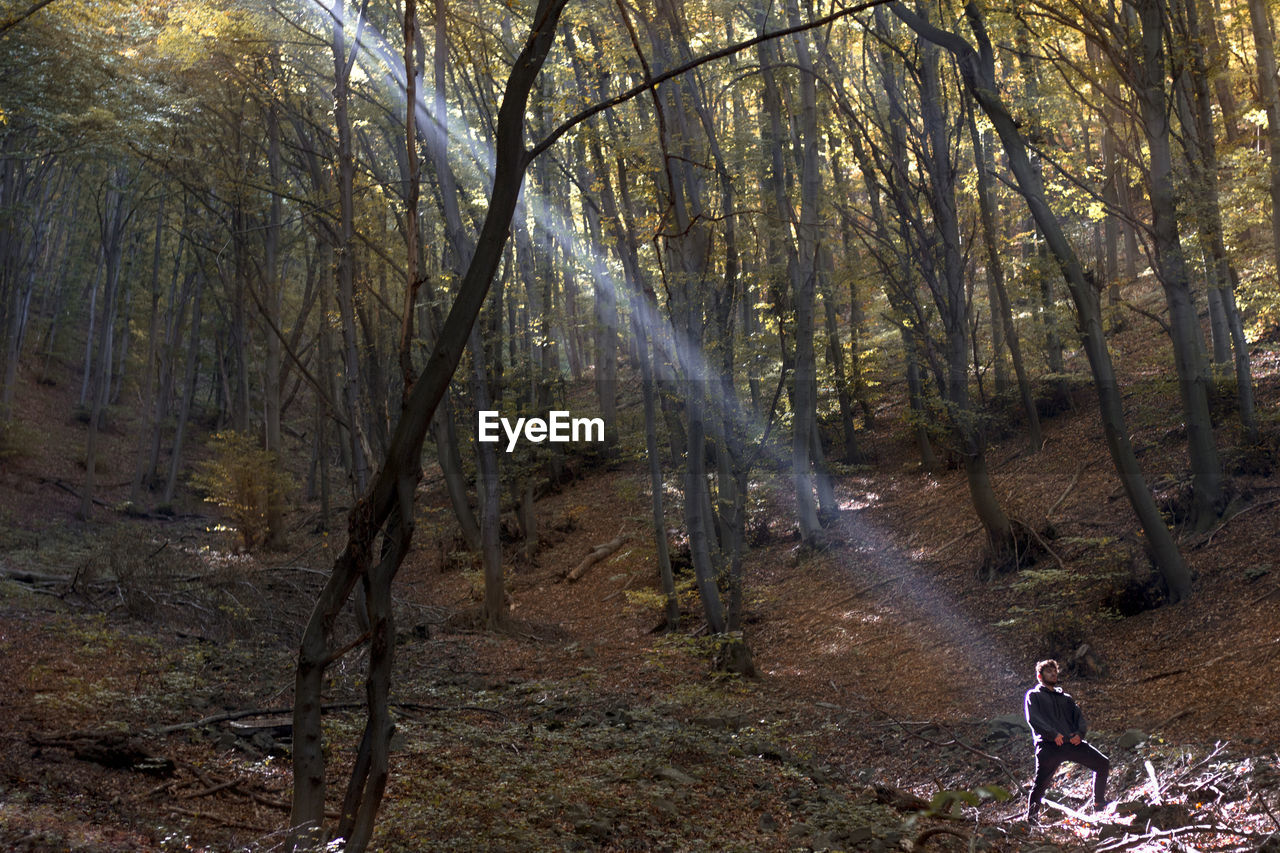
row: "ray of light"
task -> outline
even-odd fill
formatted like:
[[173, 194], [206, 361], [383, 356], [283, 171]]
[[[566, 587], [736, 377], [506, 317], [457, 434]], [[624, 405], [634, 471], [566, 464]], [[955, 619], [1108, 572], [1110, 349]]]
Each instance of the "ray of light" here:
[[[944, 636], [963, 640], [952, 647], [967, 658], [965, 665], [987, 669], [1007, 678], [1021, 680], [1004, 649], [961, 610], [949, 594], [929, 578], [922, 554], [905, 552], [862, 511], [879, 503], [880, 495], [868, 489], [851, 495], [842, 504], [844, 522], [857, 546], [856, 570], [878, 582], [893, 581], [915, 610], [934, 623]], [[690, 380], [711, 385], [720, 379], [700, 346], [672, 323], [670, 317], [641, 293], [637, 284], [620, 282], [611, 269], [608, 252], [590, 237], [564, 224], [573, 221], [559, 202], [532, 191], [527, 184], [523, 191], [523, 205], [534, 228], [541, 229], [568, 257], [575, 258], [593, 285], [610, 290], [619, 306], [626, 306], [637, 326], [669, 356], [675, 355]], [[444, 124], [438, 121], [426, 100], [427, 88], [419, 77], [414, 117], [426, 143], [447, 128], [447, 145], [454, 142], [467, 154], [469, 167], [486, 182], [492, 180], [495, 154], [486, 140], [471, 127], [465, 115], [452, 113]], [[380, 34], [366, 21], [361, 29], [357, 55], [370, 65], [365, 71], [403, 112], [406, 108], [406, 90], [403, 63]], [[765, 432], [765, 424], [750, 409], [715, 400], [720, 416], [729, 418], [744, 437], [758, 437]], [[792, 454], [772, 443], [763, 449], [777, 469], [790, 471]], [[323, 0], [310, 0], [329, 19], [342, 16]], [[832, 643], [829, 653], [838, 654], [843, 643]]]

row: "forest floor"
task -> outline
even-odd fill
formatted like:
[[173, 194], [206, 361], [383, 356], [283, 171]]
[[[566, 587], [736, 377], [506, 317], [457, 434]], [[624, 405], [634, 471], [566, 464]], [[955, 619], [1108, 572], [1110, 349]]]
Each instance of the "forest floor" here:
[[[398, 641], [393, 769], [374, 846], [378, 850], [1050, 850], [1280, 850], [1279, 698], [1274, 663], [1280, 639], [1280, 476], [1277, 472], [1280, 354], [1265, 342], [1253, 352], [1265, 444], [1242, 448], [1227, 396], [1218, 428], [1234, 502], [1215, 528], [1180, 538], [1197, 580], [1190, 601], [1152, 608], [1141, 597], [1150, 572], [1103, 443], [1090, 387], [1073, 379], [1072, 407], [1045, 419], [1045, 447], [1033, 454], [1014, 423], [989, 448], [993, 479], [1012, 516], [1037, 532], [1047, 550], [1033, 567], [988, 577], [962, 471], [921, 472], [898, 404], [885, 404], [861, 436], [868, 464], [835, 467], [841, 513], [818, 552], [798, 548], [781, 470], [762, 465], [753, 501], [756, 543], [746, 567], [746, 632], [759, 677], [725, 676], [690, 593], [680, 633], [660, 634], [646, 469], [635, 455], [601, 467], [570, 459], [579, 476], [539, 502], [540, 550], [508, 566], [512, 629], [495, 635], [474, 626], [480, 573], [454, 548], [446, 503], [427, 474], [416, 546], [397, 581]], [[0, 850], [278, 850], [290, 786], [287, 741], [269, 720], [228, 719], [261, 708], [256, 717], [288, 717], [297, 637], [340, 535], [315, 535], [315, 505], [296, 511], [288, 551], [240, 555], [210, 509], [191, 499], [172, 520], [123, 514], [136, 446], [124, 416], [110, 429], [105, 502], [93, 527], [74, 521], [85, 425], [66, 416], [74, 389], [26, 377], [19, 400], [24, 449], [0, 464]], [[1064, 684], [1091, 720], [1091, 741], [1111, 757], [1116, 814], [1096, 819], [1050, 810], [1038, 828], [1020, 820], [1032, 760], [1020, 704], [1039, 657], [1076, 661]], [[1114, 344], [1141, 464], [1172, 514], [1186, 501], [1185, 444], [1169, 362], [1148, 320], [1134, 316]], [[327, 689], [333, 809], [360, 729], [362, 651], [336, 662]], [[1088, 801], [1089, 775], [1078, 768], [1061, 771], [1048, 797], [1073, 809]], [[625, 533], [631, 540], [574, 584], [562, 579], [594, 546]], [[623, 407], [635, 445], [639, 405]], [[905, 395], [888, 380], [876, 392], [887, 401]]]

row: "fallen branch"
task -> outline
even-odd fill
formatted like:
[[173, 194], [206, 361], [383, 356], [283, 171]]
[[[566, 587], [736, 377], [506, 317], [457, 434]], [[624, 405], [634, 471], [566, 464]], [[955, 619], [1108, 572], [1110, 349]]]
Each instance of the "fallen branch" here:
[[1093, 824], [1099, 822], [1100, 818], [1096, 816], [1087, 814], [1058, 802], [1044, 797], [1041, 802], [1046, 806], [1054, 809], [1083, 822]]
[[[83, 500], [81, 493], [73, 487], [59, 479], [52, 479], [40, 477], [37, 481], [42, 484], [52, 485], [67, 492], [80, 500]], [[107, 508], [113, 508], [112, 504], [104, 500], [95, 497], [91, 502], [95, 505]]]
[[[291, 715], [294, 710], [292, 706], [277, 708], [262, 708], [222, 713], [205, 717], [194, 721], [144, 730], [145, 735], [165, 735], [219, 723], [257, 716], [278, 716]], [[392, 702], [389, 707], [419, 711], [478, 711], [488, 713], [500, 713], [492, 710], [471, 706], [441, 706], [410, 702]], [[325, 703], [320, 709], [325, 712], [352, 710], [367, 707], [365, 702]]]
[[873, 782], [870, 786], [874, 797], [877, 802], [891, 807], [901, 812], [918, 811], [927, 811], [930, 806], [929, 802], [908, 791], [897, 788], [883, 783]]
[[936, 747], [943, 748], [953, 746], [957, 746], [995, 765], [1012, 780], [1016, 782], [1017, 778], [1000, 758], [970, 745], [959, 739], [954, 732], [939, 724], [931, 721], [923, 724], [927, 728], [931, 727], [936, 728], [951, 736], [951, 740], [946, 742], [937, 741], [909, 729], [905, 724], [886, 714], [909, 738], [916, 738]]
[[1260, 595], [1250, 602], [1250, 607], [1255, 606], [1280, 591], [1280, 585], [1273, 584], [1269, 590]]
[[1055, 503], [1049, 508], [1045, 514], [1046, 519], [1051, 518], [1053, 514], [1069, 495], [1075, 486], [1088, 464], [1087, 462], [1081, 464], [1065, 490]]
[[1147, 683], [1175, 675], [1185, 673], [1193, 669], [1204, 669], [1217, 664], [1224, 660], [1246, 652], [1263, 648], [1280, 642], [1280, 638], [1275, 638], [1264, 642], [1249, 646], [1234, 649], [1203, 663], [1198, 663], [1188, 667], [1182, 667], [1169, 670], [1139, 679], [1137, 683]]
[[243, 780], [237, 778], [233, 778], [200, 790], [185, 793], [180, 795], [178, 799], [194, 799], [212, 795], [226, 789], [238, 786]]
[[608, 542], [598, 545], [570, 572], [565, 576], [568, 581], [573, 582], [579, 580], [585, 573], [589, 569], [598, 562], [610, 556], [622, 547], [624, 543], [630, 540], [630, 534], [624, 534]]
[[327, 667], [343, 657], [349, 652], [362, 645], [372, 637], [372, 631], [367, 631], [363, 634], [342, 647], [334, 651], [323, 661], [322, 666]]
[[64, 576], [47, 575], [26, 570], [7, 568], [0, 568], [0, 575], [16, 582], [34, 586], [56, 586], [70, 583], [71, 579]]
[[1066, 571], [1066, 565], [1059, 555], [1054, 551], [1032, 526], [1018, 519], [1012, 519], [1018, 524], [1035, 540], [1046, 553], [1053, 557], [1061, 570]]
[[[138, 801], [148, 799], [162, 793], [172, 793], [172, 789], [186, 784], [186, 782], [180, 779], [174, 778], [159, 785], [141, 794], [136, 795], [131, 799]], [[183, 766], [184, 762], [178, 761], [178, 766]]]
[[629, 573], [626, 581], [621, 588], [608, 595], [601, 599], [601, 603], [606, 602], [622, 594], [627, 590], [638, 573]]
[[902, 579], [904, 575], [893, 575], [863, 587], [852, 593], [832, 603], [823, 602], [808, 609], [794, 617], [793, 622], [800, 624], [809, 617], [821, 611], [830, 613], [850, 602], [886, 585]]
[[1163, 801], [1162, 796], [1161, 786], [1152, 762], [1149, 760], [1145, 760], [1144, 765], [1151, 783], [1153, 792], [1152, 803], [1157, 806]]
[[247, 792], [247, 794], [253, 801], [262, 805], [281, 810], [288, 811], [291, 809], [291, 803], [284, 800], [270, 798], [263, 794], [256, 792]]
[[498, 710], [479, 706], [430, 706], [413, 703], [392, 703], [391, 707], [396, 710], [400, 717], [417, 722], [426, 722], [422, 718], [406, 712], [406, 708], [418, 711], [463, 711], [487, 714], [502, 719], [507, 719], [507, 715]]
[[271, 828], [229, 820], [203, 812], [173, 806], [169, 806], [166, 811], [198, 819], [210, 821], [218, 825], [230, 828], [243, 829], [260, 833], [266, 833], [271, 832]]
[[1170, 326], [1163, 317], [1138, 305], [1126, 300], [1121, 300], [1118, 304], [1138, 314], [1154, 321], [1164, 330], [1166, 334], [1172, 334]]
[[177, 762], [179, 767], [189, 772], [193, 775], [203, 784], [208, 788], [217, 783], [207, 775], [202, 769], [191, 763], [181, 759]]
[[1170, 838], [1183, 834], [1207, 832], [1217, 834], [1226, 834], [1250, 838], [1252, 834], [1243, 832], [1238, 829], [1208, 824], [1202, 824], [1163, 830], [1155, 830], [1139, 835], [1127, 835], [1117, 841], [1096, 848], [1097, 853], [1108, 853], [1140, 845], [1161, 838]]
[[[865, 590], [859, 590], [835, 602], [829, 604], [824, 602], [812, 607], [795, 617], [794, 621], [798, 623], [810, 616], [815, 614], [820, 611], [827, 612], [831, 612], [864, 594]], [[896, 578], [891, 578], [874, 585], [868, 589], [887, 583]]]
[[[292, 713], [292, 707], [267, 709], [262, 708], [222, 713], [205, 717], [195, 721], [148, 729], [146, 733], [152, 735], [165, 735], [181, 731], [205, 727], [216, 723], [237, 720], [248, 717], [256, 716], [279, 715]], [[363, 707], [364, 703], [343, 703], [344, 708], [350, 708]], [[333, 710], [335, 706], [324, 706], [323, 710]]]
[[[1268, 816], [1277, 827], [1277, 832], [1280, 832], [1280, 820], [1273, 811], [1262, 792], [1252, 792], [1255, 796]], [[1275, 831], [1268, 836], [1268, 840], [1276, 834]]]
[[957, 542], [980, 531], [983, 525], [979, 524], [961, 533], [934, 549], [935, 555], [940, 554]]
[[1243, 509], [1221, 522], [1214, 530], [1210, 531], [1201, 545], [1197, 545], [1194, 547], [1207, 547], [1211, 545], [1214, 536], [1230, 523], [1241, 516], [1255, 509], [1273, 504], [1280, 503], [1280, 498], [1278, 498], [1254, 504]]
[[1173, 722], [1191, 714], [1191, 708], [1184, 708], [1151, 728], [1152, 732], [1160, 731]]

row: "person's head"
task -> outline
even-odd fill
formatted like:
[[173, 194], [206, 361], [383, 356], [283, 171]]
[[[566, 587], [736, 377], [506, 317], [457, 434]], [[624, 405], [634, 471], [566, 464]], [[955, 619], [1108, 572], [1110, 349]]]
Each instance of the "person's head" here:
[[1059, 669], [1057, 661], [1053, 659], [1048, 659], [1037, 662], [1035, 669], [1037, 679], [1040, 683], [1050, 687], [1056, 686], [1058, 681]]

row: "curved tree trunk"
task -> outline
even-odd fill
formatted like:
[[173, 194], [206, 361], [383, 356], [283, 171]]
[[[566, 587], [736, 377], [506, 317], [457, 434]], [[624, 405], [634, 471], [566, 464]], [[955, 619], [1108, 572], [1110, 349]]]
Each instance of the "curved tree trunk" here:
[[[413, 491], [421, 472], [418, 462], [428, 424], [461, 358], [501, 258], [530, 156], [524, 145], [523, 123], [529, 94], [556, 35], [556, 25], [567, 0], [540, 0], [534, 13], [530, 33], [510, 72], [497, 119], [494, 180], [474, 256], [462, 277], [458, 293], [426, 365], [402, 407], [401, 416], [390, 439], [383, 466], [349, 515], [347, 542], [319, 596], [300, 643], [295, 683], [293, 778], [290, 846], [297, 849], [316, 845], [323, 837], [326, 778], [321, 706], [324, 672], [334, 659], [333, 628], [358, 579], [368, 576], [371, 605], [381, 608], [390, 598], [390, 585], [412, 537]], [[343, 824], [360, 830], [348, 839], [346, 850], [357, 853], [365, 848], [385, 783], [385, 758], [392, 727], [387, 722], [386, 691], [381, 681], [371, 677], [368, 682], [371, 775], [353, 771], [350, 788], [362, 791], [353, 810], [344, 810]], [[388, 672], [393, 639], [389, 604], [384, 617], [372, 625], [370, 664]], [[389, 546], [383, 548], [383, 558], [375, 565], [372, 552], [384, 526]]]
[[1144, 532], [1150, 557], [1165, 581], [1171, 602], [1187, 598], [1191, 591], [1191, 574], [1148, 488], [1129, 440], [1122, 401], [1103, 330], [1098, 296], [1052, 210], [1047, 205], [1044, 188], [1027, 157], [1026, 144], [1005, 104], [1001, 101], [995, 76], [994, 55], [976, 4], [968, 4], [965, 11], [979, 44], [981, 55], [960, 36], [934, 27], [896, 2], [891, 7], [894, 13], [923, 37], [951, 51], [957, 58], [967, 86], [994, 126], [1003, 145], [1017, 184], [1061, 269], [1076, 307], [1078, 324], [1094, 378], [1105, 439], [1122, 486]]

